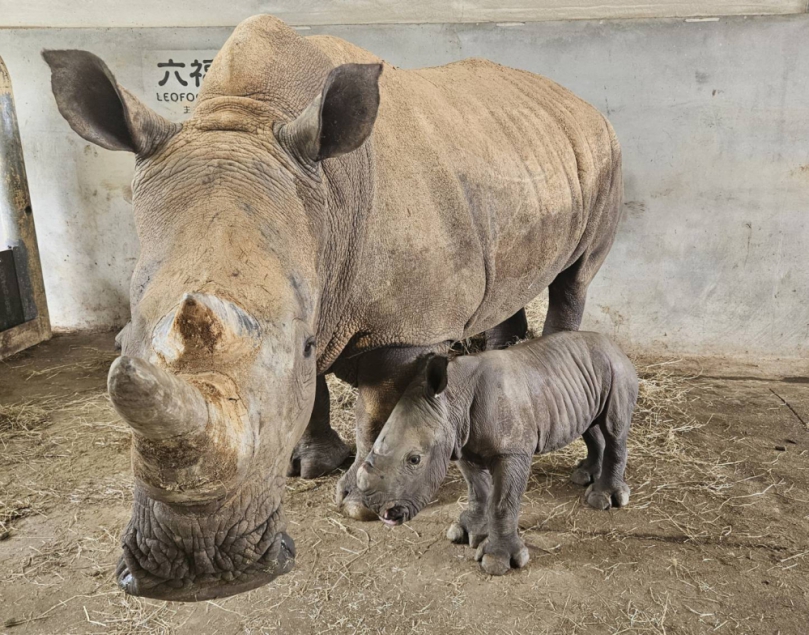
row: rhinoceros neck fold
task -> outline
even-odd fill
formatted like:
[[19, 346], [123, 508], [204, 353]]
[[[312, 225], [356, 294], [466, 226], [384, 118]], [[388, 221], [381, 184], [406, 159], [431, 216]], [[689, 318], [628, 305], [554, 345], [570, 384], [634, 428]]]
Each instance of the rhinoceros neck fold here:
[[462, 447], [467, 443], [470, 433], [470, 410], [474, 399], [476, 383], [474, 377], [478, 367], [478, 360], [473, 356], [452, 359], [447, 368], [447, 375], [448, 381], [445, 396], [447, 404], [447, 425], [450, 427], [455, 440], [454, 454], [459, 454]]
[[357, 307], [351, 304], [352, 291], [362, 266], [361, 258], [366, 240], [368, 221], [373, 206], [375, 167], [372, 142], [368, 141], [364, 146], [349, 154], [324, 162], [323, 169], [327, 190], [326, 219], [327, 230], [321, 238], [318, 271], [318, 283], [320, 291], [320, 300], [315, 324], [319, 345], [318, 371], [323, 372], [335, 361], [357, 331], [360, 315]]

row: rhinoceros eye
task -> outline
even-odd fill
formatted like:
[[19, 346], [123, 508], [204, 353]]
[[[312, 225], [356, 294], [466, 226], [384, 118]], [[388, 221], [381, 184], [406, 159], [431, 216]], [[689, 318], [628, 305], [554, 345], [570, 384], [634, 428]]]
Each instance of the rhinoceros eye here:
[[305, 358], [310, 358], [316, 346], [316, 341], [314, 337], [315, 336], [311, 336], [306, 340], [303, 353]]
[[421, 457], [418, 455], [411, 455], [408, 459], [408, 463], [412, 465], [417, 465], [420, 463]]

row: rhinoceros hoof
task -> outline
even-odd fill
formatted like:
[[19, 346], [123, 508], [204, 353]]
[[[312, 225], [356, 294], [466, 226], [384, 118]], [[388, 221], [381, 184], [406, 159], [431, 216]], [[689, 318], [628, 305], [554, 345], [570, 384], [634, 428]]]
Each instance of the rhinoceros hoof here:
[[486, 538], [488, 534], [482, 533], [475, 533], [468, 531], [460, 522], [453, 522], [447, 531], [447, 539], [456, 544], [468, 545], [474, 548], [479, 546]]
[[523, 568], [530, 560], [527, 548], [521, 540], [517, 539], [506, 544], [492, 544], [488, 539], [479, 546], [475, 556], [483, 571], [490, 575], [505, 575], [512, 568]]
[[590, 485], [585, 492], [584, 498], [587, 504], [595, 509], [602, 510], [607, 510], [613, 507], [623, 507], [628, 503], [630, 494], [630, 489], [625, 483], [621, 483], [616, 486], [605, 489], [597, 486], [597, 484]]
[[456, 544], [467, 544], [468, 538], [467, 531], [457, 522], [453, 522], [447, 531], [446, 535], [448, 540]]
[[323, 440], [313, 441], [301, 441], [295, 449], [286, 476], [299, 476], [305, 479], [313, 479], [329, 473], [338, 468], [351, 454], [350, 448], [334, 432], [334, 436]]
[[486, 539], [488, 532], [487, 520], [483, 517], [473, 514], [468, 510], [464, 510], [457, 521], [453, 522], [447, 532], [447, 538], [452, 542], [458, 544], [467, 544], [471, 547], [476, 548]]
[[586, 469], [581, 467], [577, 467], [571, 474], [570, 479], [573, 483], [579, 485], [584, 486], [588, 485], [592, 483], [594, 479], [592, 474]]
[[484, 554], [480, 562], [481, 569], [487, 574], [499, 576], [504, 575], [510, 571], [510, 558], [507, 556], [503, 556], [492, 554]]

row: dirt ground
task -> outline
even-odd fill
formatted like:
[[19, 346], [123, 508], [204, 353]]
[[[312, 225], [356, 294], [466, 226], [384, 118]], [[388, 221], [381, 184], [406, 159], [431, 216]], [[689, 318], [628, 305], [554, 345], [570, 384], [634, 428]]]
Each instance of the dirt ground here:
[[[406, 526], [389, 529], [378, 523], [359, 523], [339, 516], [332, 501], [337, 474], [314, 481], [289, 479], [285, 496], [286, 512], [299, 554], [295, 571], [271, 585], [237, 597], [194, 604], [175, 604], [125, 597], [113, 583], [119, 535], [130, 513], [132, 482], [128, 458], [129, 433], [113, 412], [104, 394], [107, 368], [114, 356], [111, 335], [62, 336], [0, 364], [0, 633], [399, 633], [703, 633], [806, 634], [809, 627], [809, 364], [741, 365], [713, 360], [637, 360], [643, 381], [640, 403], [634, 421], [627, 479], [633, 494], [628, 508], [599, 513], [580, 504], [581, 491], [567, 476], [584, 449], [580, 442], [563, 452], [536, 458], [519, 525], [532, 557], [527, 569], [496, 579], [480, 573], [471, 549], [449, 544], [443, 534], [465, 502], [465, 487], [454, 467], [436, 502]], [[334, 384], [333, 403], [341, 433], [349, 432], [352, 390]]]

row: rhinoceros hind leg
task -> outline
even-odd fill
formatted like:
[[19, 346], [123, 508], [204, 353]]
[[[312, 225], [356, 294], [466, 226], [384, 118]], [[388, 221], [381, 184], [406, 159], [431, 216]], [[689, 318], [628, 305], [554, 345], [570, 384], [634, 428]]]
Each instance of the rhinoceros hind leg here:
[[583, 438], [587, 447], [588, 452], [587, 457], [580, 462], [571, 474], [571, 481], [576, 484], [585, 486], [590, 484], [599, 478], [601, 472], [605, 443], [603, 435], [598, 425], [594, 425], [583, 434]]
[[619, 169], [609, 186], [602, 191], [582, 241], [584, 248], [577, 260], [558, 274], [548, 288], [549, 298], [548, 309], [542, 335], [547, 335], [561, 331], [575, 331], [579, 329], [584, 311], [587, 292], [589, 285], [599, 270], [610, 250], [622, 212], [622, 188], [621, 173]]
[[317, 377], [315, 405], [308, 426], [295, 448], [287, 472], [287, 476], [299, 476], [305, 479], [312, 479], [334, 471], [350, 456], [350, 449], [330, 426], [329, 399], [329, 392], [325, 377]]
[[600, 417], [597, 425], [603, 440], [603, 456], [600, 474], [587, 489], [584, 496], [585, 502], [592, 508], [605, 510], [614, 507], [624, 507], [629, 501], [630, 489], [624, 481], [627, 458], [627, 438], [636, 396], [633, 392], [625, 390], [620, 384], [613, 387], [605, 407], [605, 414]]
[[547, 313], [543, 329], [543, 335], [548, 335], [562, 331], [574, 331], [578, 330], [582, 320], [585, 305], [587, 290], [590, 280], [582, 274], [584, 256], [569, 268], [559, 273], [552, 283], [548, 286], [548, 296], [549, 300]]

